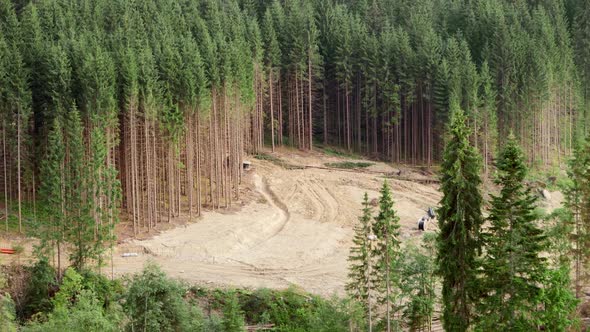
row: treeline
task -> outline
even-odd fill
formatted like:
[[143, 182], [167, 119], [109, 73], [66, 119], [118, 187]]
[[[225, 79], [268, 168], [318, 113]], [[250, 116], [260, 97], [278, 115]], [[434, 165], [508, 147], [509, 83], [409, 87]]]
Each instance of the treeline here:
[[346, 288], [350, 297], [362, 304], [369, 331], [388, 331], [428, 331], [432, 329], [436, 302], [441, 302], [441, 322], [445, 331], [582, 331], [583, 309], [576, 310], [587, 305], [584, 289], [588, 286], [590, 234], [590, 138], [583, 144], [577, 145], [575, 155], [569, 162], [569, 179], [561, 184], [566, 196], [563, 207], [547, 215], [541, 208], [537, 195], [525, 182], [528, 172], [525, 155], [515, 136], [511, 133], [497, 155], [494, 180], [498, 191], [489, 193], [489, 208], [485, 208], [481, 174], [483, 165], [478, 151], [469, 140], [472, 134], [467, 117], [455, 103], [442, 163], [441, 189], [443, 196], [436, 214], [438, 221], [438, 231], [424, 234], [422, 248], [411, 245], [401, 246], [399, 221], [387, 182], [382, 188], [378, 212], [373, 212], [366, 193], [364, 198], [362, 214], [357, 225], [349, 258], [349, 281]]
[[277, 1], [152, 0], [137, 2], [114, 0], [88, 1], [0, 1], [0, 99], [2, 142], [1, 180], [7, 228], [10, 214], [16, 217], [20, 231], [25, 210], [28, 222], [42, 221], [39, 234], [48, 234], [47, 242], [56, 248], [60, 242], [81, 244], [84, 236], [98, 243], [111, 241], [112, 228], [119, 216], [132, 222], [134, 234], [181, 215], [191, 217], [198, 215], [204, 206], [215, 208], [230, 206], [238, 197], [244, 153], [255, 153], [264, 146], [288, 145], [313, 150], [314, 144], [335, 145], [389, 161], [428, 165], [442, 160], [442, 147], [451, 105], [456, 103], [465, 109], [473, 134], [470, 139], [482, 153], [486, 172], [496, 148], [512, 130], [524, 148], [528, 164], [543, 167], [560, 164], [587, 127], [588, 36], [589, 16], [586, 1], [399, 1], [383, 0], [350, 2], [299, 0]]
[[0, 273], [0, 326], [3, 332], [39, 332], [129, 331], [244, 332], [249, 325], [262, 328], [271, 326], [273, 331], [348, 331], [348, 323], [363, 324], [358, 306], [345, 300], [335, 299], [326, 300], [293, 288], [280, 291], [265, 289], [250, 290], [232, 289], [208, 289], [187, 285], [171, 279], [155, 265], [147, 265], [142, 272], [121, 280], [110, 280], [102, 275], [85, 270], [79, 272], [69, 267], [62, 278], [58, 278], [55, 270], [43, 259], [31, 266], [7, 269], [8, 281]]

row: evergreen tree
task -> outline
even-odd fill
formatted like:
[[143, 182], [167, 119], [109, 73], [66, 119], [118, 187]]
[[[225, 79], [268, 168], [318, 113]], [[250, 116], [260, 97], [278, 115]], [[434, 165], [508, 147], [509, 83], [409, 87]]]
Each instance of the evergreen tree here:
[[393, 321], [396, 311], [400, 309], [395, 307], [398, 294], [399, 271], [398, 266], [400, 251], [400, 231], [399, 218], [393, 206], [394, 203], [388, 183], [385, 181], [380, 191], [381, 195], [379, 202], [379, 212], [375, 219], [373, 226], [373, 232], [377, 238], [377, 245], [373, 253], [376, 255], [375, 262], [377, 270], [376, 273], [377, 282], [380, 288], [380, 302], [385, 306], [387, 331], [396, 330], [402, 328], [397, 321]]
[[500, 195], [492, 197], [489, 220], [491, 225], [484, 235], [486, 252], [482, 262], [483, 270], [483, 298], [479, 310], [478, 328], [482, 330], [497, 329], [515, 331], [529, 331], [537, 328], [536, 312], [541, 301], [541, 286], [544, 281], [547, 266], [545, 258], [541, 257], [541, 253], [546, 251], [548, 243], [543, 232], [536, 224], [538, 217], [535, 211], [536, 198], [524, 184], [527, 171], [522, 150], [518, 145], [515, 136], [511, 135], [498, 158], [496, 183], [501, 187]]
[[37, 249], [40, 256], [48, 259], [53, 253], [54, 246], [57, 250], [58, 258], [58, 263], [57, 270], [61, 273], [61, 261], [60, 257], [65, 239], [65, 232], [66, 222], [64, 214], [65, 194], [65, 167], [64, 163], [65, 151], [62, 128], [59, 118], [55, 118], [53, 127], [48, 137], [48, 145], [46, 155], [41, 164], [41, 177], [43, 180], [41, 184], [39, 193], [45, 209], [42, 214], [43, 215], [36, 230], [36, 235], [41, 241]]
[[244, 330], [245, 325], [243, 311], [241, 310], [237, 295], [233, 292], [231, 292], [228, 297], [223, 309], [223, 319], [222, 324], [224, 328], [224, 332], [240, 332]]
[[[369, 316], [372, 316], [372, 311], [371, 292], [374, 292], [373, 285], [374, 280], [371, 276], [371, 267], [372, 263], [371, 258], [372, 254], [371, 250], [372, 232], [372, 211], [367, 193], [364, 193], [362, 205], [363, 205], [362, 214], [359, 218], [359, 224], [354, 227], [355, 234], [353, 240], [354, 245], [350, 250], [350, 254], [348, 259], [349, 263], [348, 283], [345, 285], [350, 297], [358, 301], [362, 304]], [[369, 317], [369, 324], [371, 330], [372, 317]]]
[[567, 213], [566, 217], [571, 225], [571, 252], [573, 257], [574, 269], [574, 279], [576, 295], [579, 299], [582, 295], [582, 291], [587, 283], [590, 276], [590, 170], [590, 140], [584, 144], [577, 147], [572, 158], [569, 163], [568, 174], [569, 182], [566, 188], [564, 188], [565, 200], [565, 206]]
[[470, 145], [469, 138], [471, 133], [466, 124], [466, 118], [455, 102], [454, 106], [448, 139], [445, 149], [442, 167], [441, 189], [443, 196], [440, 207], [437, 212], [440, 232], [438, 237], [437, 270], [442, 279], [443, 327], [448, 331], [466, 331], [471, 324], [473, 313], [473, 300], [478, 296], [475, 283], [476, 259], [481, 252], [480, 228], [483, 222], [481, 207], [482, 203], [480, 171], [481, 167], [478, 152]]
[[401, 261], [401, 286], [402, 294], [405, 300], [403, 314], [406, 324], [410, 331], [428, 331], [431, 326], [435, 303], [435, 280], [434, 276], [435, 264], [434, 260], [435, 248], [434, 246], [436, 238], [434, 233], [424, 233], [423, 244], [420, 248], [413, 245], [409, 245], [404, 248]]

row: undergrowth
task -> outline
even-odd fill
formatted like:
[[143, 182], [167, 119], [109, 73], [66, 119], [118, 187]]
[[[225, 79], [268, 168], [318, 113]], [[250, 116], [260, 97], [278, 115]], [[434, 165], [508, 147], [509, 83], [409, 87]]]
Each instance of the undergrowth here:
[[340, 162], [326, 163], [325, 166], [330, 167], [344, 169], [349, 169], [366, 168], [371, 166], [375, 164], [374, 163], [366, 162], [356, 162], [346, 161], [344, 162]]

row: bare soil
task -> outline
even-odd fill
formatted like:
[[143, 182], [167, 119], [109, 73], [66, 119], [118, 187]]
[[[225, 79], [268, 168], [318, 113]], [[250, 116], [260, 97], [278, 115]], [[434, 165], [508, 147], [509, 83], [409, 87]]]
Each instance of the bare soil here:
[[[217, 286], [265, 287], [280, 288], [296, 285], [307, 291], [322, 295], [343, 294], [347, 273], [347, 260], [355, 223], [360, 213], [362, 197], [366, 191], [370, 199], [378, 198], [378, 192], [386, 177], [392, 188], [395, 205], [401, 220], [402, 236], [407, 239], [418, 239], [422, 234], [417, 228], [417, 220], [424, 215], [428, 206], [436, 206], [441, 197], [436, 184], [417, 183], [406, 179], [428, 179], [424, 172], [404, 167], [401, 177], [407, 180], [395, 179], [399, 170], [384, 163], [377, 163], [367, 168], [356, 170], [326, 168], [325, 163], [343, 161], [347, 158], [334, 157], [315, 152], [302, 152], [291, 150], [281, 150], [273, 155], [293, 166], [306, 166], [302, 169], [284, 168], [270, 161], [251, 159], [253, 169], [247, 172], [244, 185], [252, 193], [242, 207], [230, 212], [208, 212], [192, 222], [164, 232], [152, 238], [143, 240], [129, 240], [117, 246], [114, 258], [114, 272], [118, 275], [140, 271], [147, 261], [157, 262], [169, 275], [195, 283], [213, 284]], [[122, 253], [137, 253], [138, 257], [122, 257]]]
[[[154, 232], [141, 234], [135, 239], [129, 223], [123, 222], [118, 226], [119, 243], [114, 250], [113, 265], [101, 271], [118, 276], [139, 272], [148, 261], [158, 263], [169, 275], [191, 283], [220, 287], [283, 288], [293, 285], [319, 295], [343, 294], [347, 275], [349, 249], [352, 243], [353, 228], [360, 213], [363, 194], [367, 192], [370, 200], [376, 199], [384, 180], [388, 181], [391, 187], [396, 209], [400, 218], [402, 238], [407, 242], [418, 242], [423, 234], [417, 228], [417, 222], [430, 206], [437, 206], [441, 198], [435, 174], [432, 170], [374, 162], [372, 166], [361, 169], [339, 169], [326, 167], [326, 163], [347, 161], [347, 158], [330, 156], [317, 152], [305, 152], [289, 149], [279, 149], [273, 155], [285, 163], [279, 163], [251, 158], [253, 169], [246, 173], [240, 190], [241, 198], [228, 209], [204, 212], [202, 216], [191, 219], [186, 216], [173, 220], [171, 224], [161, 223]], [[0, 264], [31, 261], [34, 239], [0, 235], [0, 247], [23, 246], [26, 251], [20, 255], [1, 255]], [[552, 191], [550, 199], [542, 203], [549, 210], [561, 206], [562, 193]], [[431, 222], [426, 231], [436, 230], [436, 222]], [[138, 256], [122, 257], [124, 253], [134, 253]]]

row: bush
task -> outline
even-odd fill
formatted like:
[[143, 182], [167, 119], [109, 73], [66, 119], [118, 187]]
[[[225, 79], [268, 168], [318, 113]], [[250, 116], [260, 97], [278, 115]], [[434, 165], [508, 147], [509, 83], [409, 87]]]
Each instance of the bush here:
[[54, 307], [53, 311], [47, 315], [46, 319], [34, 322], [25, 327], [24, 331], [28, 332], [45, 331], [53, 332], [70, 331], [76, 332], [101, 331], [119, 331], [121, 318], [120, 312], [116, 310], [109, 310], [105, 309], [102, 302], [92, 290], [84, 289], [84, 281], [83, 277], [71, 268], [66, 270], [60, 290], [51, 301]]
[[180, 284], [167, 278], [157, 265], [148, 264], [141, 274], [135, 275], [130, 284], [125, 298], [124, 309], [130, 318], [128, 330], [139, 331], [198, 331], [200, 323], [190, 318], [193, 311], [183, 298], [185, 290]]
[[347, 169], [366, 168], [371, 166], [375, 164], [374, 163], [364, 162], [353, 162], [347, 161], [345, 162], [326, 163], [325, 166], [330, 167], [343, 169]]
[[87, 270], [80, 273], [84, 280], [83, 281], [83, 288], [94, 292], [105, 308], [107, 308], [119, 299], [123, 295], [124, 291], [123, 287], [119, 280], [109, 280], [106, 276]]
[[7, 295], [0, 295], [0, 332], [16, 332], [17, 330], [15, 310], [14, 304], [10, 296], [6, 294]]
[[50, 265], [47, 259], [43, 258], [30, 268], [30, 272], [31, 278], [26, 292], [24, 309], [21, 315], [21, 319], [25, 320], [36, 314], [45, 314], [51, 312], [53, 308], [51, 300], [58, 288], [55, 269]]
[[244, 319], [244, 315], [235, 292], [230, 292], [227, 297], [223, 312], [223, 326], [225, 332], [243, 332], [245, 324]]

